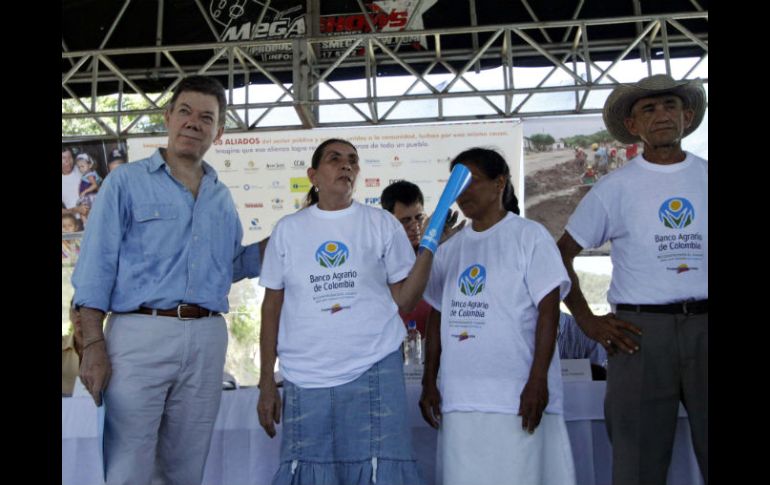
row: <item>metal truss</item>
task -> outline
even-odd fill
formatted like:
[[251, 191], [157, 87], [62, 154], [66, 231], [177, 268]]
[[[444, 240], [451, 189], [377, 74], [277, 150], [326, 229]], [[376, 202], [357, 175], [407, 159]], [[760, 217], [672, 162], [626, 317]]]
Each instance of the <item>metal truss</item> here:
[[[86, 137], [63, 134], [63, 139], [105, 138], [118, 139], [156, 134], [142, 129], [139, 122], [145, 115], [162, 113], [162, 102], [184, 76], [196, 73], [225, 77], [231, 103], [234, 89], [260, 75], [266, 85], [277, 86], [281, 94], [271, 101], [250, 102], [247, 93], [245, 102], [228, 105], [228, 131], [239, 132], [336, 126], [379, 125], [424, 122], [516, 118], [597, 113], [601, 110], [586, 107], [586, 100], [592, 92], [613, 89], [618, 83], [618, 64], [631, 57], [646, 63], [651, 74], [653, 58], [663, 59], [666, 73], [671, 73], [670, 61], [684, 48], [701, 59], [680, 79], [688, 78], [708, 54], [708, 34], [695, 34], [683, 25], [701, 22], [707, 25], [708, 14], [693, 1], [698, 11], [672, 14], [577, 20], [582, 0], [570, 20], [540, 22], [530, 9], [534, 21], [527, 23], [453, 28], [375, 32], [368, 16], [372, 33], [329, 37], [310, 31], [303, 37], [284, 40], [242, 41], [111, 49], [103, 48], [119, 17], [98, 50], [69, 52], [62, 41], [62, 57], [72, 67], [62, 75], [62, 90], [79, 103], [82, 113], [62, 113], [62, 119], [94, 119], [103, 131]], [[96, 102], [97, 84], [106, 82], [117, 83], [119, 99], [126, 94], [139, 94], [147, 106], [141, 109], [120, 109], [109, 111], [98, 110]], [[537, 93], [574, 93], [574, 105], [567, 109], [528, 111], [528, 103]], [[349, 97], [332, 82], [335, 72], [358, 72], [366, 84], [366, 96]], [[534, 58], [551, 69], [536, 86], [524, 87], [517, 83], [520, 63]], [[444, 114], [448, 100], [470, 98], [483, 101], [492, 110], [492, 114]], [[379, 95], [388, 78], [380, 73], [386, 67], [414, 77], [414, 82], [400, 94]], [[397, 106], [410, 101], [435, 102], [436, 117], [394, 117]], [[468, 76], [481, 68], [501, 67], [499, 82], [494, 88], [478, 88]], [[296, 125], [267, 126], [264, 119], [277, 108], [294, 108], [300, 121]], [[342, 123], [319, 116], [321, 106], [347, 106], [361, 119]], [[149, 54], [156, 56], [154, 69], [120, 69], [122, 59]], [[338, 58], [320, 58], [321, 44], [331, 41], [350, 45]], [[265, 61], [252, 54], [258, 50], [291, 51], [290, 60]], [[607, 40], [605, 35], [592, 35], [624, 24], [635, 36]], [[416, 35], [428, 40], [429, 49], [418, 52], [402, 52], [400, 44], [412, 42]], [[138, 84], [150, 77], [167, 87], [160, 95], [145, 93]], [[453, 44], [452, 36], [473, 36], [473, 48], [449, 49], [441, 46]], [[187, 65], [178, 60], [189, 52], [206, 53], [208, 61], [198, 65]], [[82, 83], [91, 84], [91, 103], [78, 99], [72, 87]], [[434, 84], [427, 77], [434, 73], [450, 74], [451, 81]], [[569, 76], [569, 84], [548, 82], [557, 73]], [[386, 39], [401, 39], [395, 47], [388, 47]], [[320, 95], [322, 85], [331, 95]], [[168, 62], [161, 65], [161, 56]]]

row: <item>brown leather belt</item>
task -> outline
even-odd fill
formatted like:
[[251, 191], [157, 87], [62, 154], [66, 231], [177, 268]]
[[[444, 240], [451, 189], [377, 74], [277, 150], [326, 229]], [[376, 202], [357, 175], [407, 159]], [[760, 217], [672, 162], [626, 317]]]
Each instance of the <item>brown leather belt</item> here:
[[656, 305], [641, 305], [619, 304], [615, 307], [619, 310], [638, 312], [677, 314], [692, 315], [708, 313], [708, 300], [702, 300], [700, 301], [688, 301], [668, 304]]
[[156, 316], [172, 317], [184, 320], [188, 320], [213, 316], [218, 315], [220, 312], [214, 312], [197, 305], [189, 304], [181, 304], [174, 308], [165, 310], [142, 307], [130, 313], [136, 313]]

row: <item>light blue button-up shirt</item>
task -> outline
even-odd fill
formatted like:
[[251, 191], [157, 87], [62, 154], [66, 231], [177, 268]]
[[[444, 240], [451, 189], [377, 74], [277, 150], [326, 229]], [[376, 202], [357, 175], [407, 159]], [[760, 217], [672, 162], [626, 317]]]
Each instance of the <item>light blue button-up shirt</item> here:
[[557, 339], [557, 345], [561, 359], [580, 359], [587, 358], [592, 363], [603, 367], [607, 367], [607, 358], [606, 349], [596, 341], [591, 339], [581, 330], [573, 316], [560, 311]]
[[215, 312], [228, 312], [228, 296], [231, 282], [259, 275], [260, 263], [258, 243], [243, 247], [241, 243], [243, 232], [230, 191], [218, 178], [214, 169], [203, 161], [204, 172], [197, 198], [170, 174], [170, 168], [157, 150], [151, 157], [118, 167], [105, 179], [90, 213], [77, 264], [72, 278], [76, 305], [116, 312], [130, 312], [142, 306], [160, 309], [173, 308], [182, 303], [196, 304]]

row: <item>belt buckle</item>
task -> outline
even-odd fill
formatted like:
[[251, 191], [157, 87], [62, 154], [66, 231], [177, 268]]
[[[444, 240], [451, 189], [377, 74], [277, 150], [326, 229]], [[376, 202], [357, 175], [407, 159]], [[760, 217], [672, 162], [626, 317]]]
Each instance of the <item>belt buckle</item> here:
[[181, 314], [181, 308], [184, 306], [190, 306], [192, 305], [185, 304], [181, 304], [177, 306], [177, 318], [181, 320], [193, 320], [197, 318], [195, 317], [183, 317]]
[[687, 316], [691, 316], [695, 314], [693, 310], [692, 309], [688, 309], [688, 303], [692, 303], [691, 302], [685, 301], [683, 303], [682, 301], [683, 314]]

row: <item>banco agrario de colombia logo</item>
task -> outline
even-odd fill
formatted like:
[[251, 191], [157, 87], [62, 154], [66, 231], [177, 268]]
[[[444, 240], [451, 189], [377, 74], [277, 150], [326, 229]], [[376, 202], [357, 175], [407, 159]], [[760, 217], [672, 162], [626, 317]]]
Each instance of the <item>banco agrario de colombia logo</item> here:
[[674, 197], [664, 201], [659, 210], [659, 218], [667, 228], [681, 229], [691, 224], [694, 219], [694, 209], [691, 203], [687, 199], [680, 197]]
[[338, 267], [345, 263], [349, 257], [349, 251], [347, 247], [344, 243], [337, 241], [326, 241], [320, 245], [316, 252], [315, 256], [316, 260], [322, 267], [327, 268]]
[[464, 295], [473, 296], [480, 293], [484, 288], [486, 277], [486, 271], [483, 265], [475, 264], [470, 266], [461, 274], [458, 282], [460, 290]]

